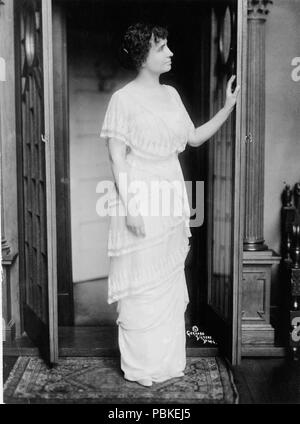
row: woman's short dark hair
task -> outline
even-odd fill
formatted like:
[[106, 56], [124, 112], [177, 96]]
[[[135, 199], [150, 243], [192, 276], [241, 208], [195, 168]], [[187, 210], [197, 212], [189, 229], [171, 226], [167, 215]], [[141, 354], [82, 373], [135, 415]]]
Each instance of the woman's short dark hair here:
[[167, 39], [168, 35], [168, 31], [165, 27], [157, 26], [152, 24], [140, 22], [129, 26], [124, 35], [121, 47], [121, 53], [125, 60], [126, 61], [122, 63], [127, 67], [132, 68], [136, 70], [139, 70], [142, 64], [143, 64], [147, 57], [151, 47], [151, 43], [150, 41], [153, 33], [154, 40], [156, 44], [162, 39]]

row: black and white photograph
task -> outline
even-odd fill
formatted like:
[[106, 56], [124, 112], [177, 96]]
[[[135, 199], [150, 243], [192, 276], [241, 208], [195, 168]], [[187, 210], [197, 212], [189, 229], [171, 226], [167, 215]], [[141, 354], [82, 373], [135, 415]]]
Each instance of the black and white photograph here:
[[191, 421], [200, 417], [201, 405], [300, 404], [300, 0], [0, 0], [0, 123], [1, 249], [0, 404], [6, 405], [100, 404], [104, 422]]

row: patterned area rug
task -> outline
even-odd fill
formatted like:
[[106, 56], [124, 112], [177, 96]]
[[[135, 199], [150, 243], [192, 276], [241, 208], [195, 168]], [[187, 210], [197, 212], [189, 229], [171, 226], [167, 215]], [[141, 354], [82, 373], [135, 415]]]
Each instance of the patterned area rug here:
[[147, 404], [156, 403], [194, 403], [211, 404], [238, 403], [238, 396], [231, 371], [225, 362], [217, 357], [187, 358], [187, 364], [184, 377], [177, 378], [161, 383], [155, 383], [149, 389], [134, 382], [127, 381], [123, 378], [118, 358], [84, 357], [74, 357], [60, 358], [58, 364], [50, 370], [39, 357], [19, 357], [4, 386], [4, 399], [5, 403], [124, 403], [132, 404], [139, 403]]

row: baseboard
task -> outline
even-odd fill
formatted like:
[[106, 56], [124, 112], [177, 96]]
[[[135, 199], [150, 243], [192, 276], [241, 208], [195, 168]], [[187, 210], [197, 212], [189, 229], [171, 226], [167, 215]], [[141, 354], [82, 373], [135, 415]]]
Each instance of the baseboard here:
[[287, 348], [283, 347], [279, 347], [267, 345], [263, 346], [261, 345], [259, 346], [243, 346], [242, 349], [242, 354], [241, 352], [242, 357], [286, 357], [288, 354]]

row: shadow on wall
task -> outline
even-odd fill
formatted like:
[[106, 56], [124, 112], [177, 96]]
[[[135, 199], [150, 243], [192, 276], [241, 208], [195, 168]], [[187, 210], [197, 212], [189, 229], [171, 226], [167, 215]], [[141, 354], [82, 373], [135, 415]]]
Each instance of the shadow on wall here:
[[108, 326], [115, 325], [117, 317], [116, 306], [118, 304], [114, 303], [109, 305], [107, 302], [108, 293], [107, 292], [108, 288], [107, 277], [99, 280], [83, 282], [74, 284], [74, 297], [75, 319], [75, 326]]

